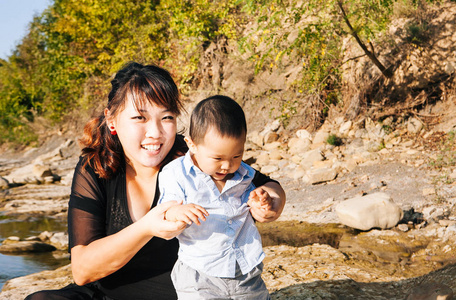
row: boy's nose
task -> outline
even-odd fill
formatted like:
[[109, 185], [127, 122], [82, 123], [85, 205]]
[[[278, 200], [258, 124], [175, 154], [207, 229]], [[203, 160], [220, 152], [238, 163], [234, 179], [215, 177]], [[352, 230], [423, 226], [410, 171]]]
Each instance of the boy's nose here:
[[222, 169], [224, 170], [228, 170], [230, 169], [230, 165], [231, 165], [229, 161], [224, 161], [222, 164]]

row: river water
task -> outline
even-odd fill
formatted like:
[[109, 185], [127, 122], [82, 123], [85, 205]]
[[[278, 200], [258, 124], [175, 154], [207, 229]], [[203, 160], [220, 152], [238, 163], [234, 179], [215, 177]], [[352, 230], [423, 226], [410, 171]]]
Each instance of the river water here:
[[[18, 277], [46, 270], [52, 270], [69, 263], [68, 258], [56, 258], [53, 253], [34, 253], [15, 255], [0, 253], [0, 291], [7, 280]], [[38, 235], [44, 231], [57, 232], [66, 231], [66, 222], [62, 220], [47, 218], [37, 218], [22, 220], [0, 216], [0, 242], [11, 236], [17, 236], [23, 239], [29, 237]]]

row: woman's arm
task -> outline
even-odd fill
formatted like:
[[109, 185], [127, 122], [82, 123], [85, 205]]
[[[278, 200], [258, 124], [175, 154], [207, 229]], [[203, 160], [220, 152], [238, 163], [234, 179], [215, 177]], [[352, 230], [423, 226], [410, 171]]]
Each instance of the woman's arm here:
[[136, 222], [116, 233], [93, 241], [87, 245], [77, 245], [71, 248], [71, 256], [73, 277], [76, 284], [83, 285], [105, 277], [113, 273], [121, 268], [153, 237], [160, 237], [166, 239], [170, 239], [178, 235], [187, 225], [183, 222], [172, 222], [165, 220], [165, 216], [166, 210], [170, 207], [179, 204], [176, 202], [168, 202], [157, 206]]
[[75, 169], [69, 204], [68, 221], [69, 245], [71, 249], [71, 256], [73, 276], [76, 283], [82, 285], [105, 277], [120, 269], [154, 236], [169, 239], [174, 237], [182, 231], [186, 224], [184, 223], [166, 221], [164, 216], [168, 208], [179, 203], [172, 202], [156, 206], [135, 222], [108, 236], [106, 227], [108, 222], [106, 218], [109, 210], [107, 198], [116, 195], [108, 195], [110, 190], [109, 184], [116, 185], [115, 181], [103, 180], [98, 177], [90, 166], [85, 166], [82, 158]]
[[274, 181], [269, 181], [259, 187], [266, 191], [272, 199], [270, 207], [267, 211], [262, 207], [260, 202], [256, 201], [249, 201], [250, 211], [254, 219], [259, 222], [270, 222], [274, 221], [279, 218], [282, 212], [285, 205], [286, 199], [285, 191], [283, 189], [280, 184]]

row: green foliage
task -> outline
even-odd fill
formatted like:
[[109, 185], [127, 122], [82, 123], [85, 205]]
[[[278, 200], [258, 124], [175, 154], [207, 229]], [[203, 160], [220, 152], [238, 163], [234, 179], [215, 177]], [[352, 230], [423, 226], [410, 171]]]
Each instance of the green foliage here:
[[[105, 99], [109, 86], [109, 77], [128, 61], [159, 64], [169, 69], [181, 84], [181, 89], [192, 81], [204, 46], [220, 37], [235, 38], [239, 17], [236, 4], [232, 0], [210, 1], [197, 0], [187, 1], [183, 0], [145, 1], [121, 0], [114, 2], [107, 0], [54, 0], [51, 6], [31, 22], [28, 33], [14, 53], [4, 65], [9, 67], [8, 72], [0, 73], [0, 86], [3, 97], [0, 101], [0, 111], [2, 118], [2, 126], [17, 128], [26, 128], [25, 124], [33, 114], [39, 114], [54, 122], [60, 122], [64, 116], [76, 110], [89, 110]], [[0, 136], [0, 143], [9, 140]]]
[[33, 99], [32, 95], [28, 94], [22, 83], [23, 81], [17, 76], [18, 74], [15, 69], [15, 66], [3, 61], [0, 67], [0, 94], [0, 141], [17, 142], [25, 145], [30, 144], [36, 140], [36, 136], [27, 124], [34, 119], [31, 113], [31, 110], [33, 106]]
[[327, 144], [335, 146], [339, 146], [342, 145], [343, 142], [342, 139], [335, 134], [330, 134], [326, 140]]
[[412, 22], [408, 23], [406, 27], [407, 33], [407, 41], [417, 46], [419, 46], [425, 43], [429, 38], [430, 37], [428, 31], [428, 25], [426, 21], [423, 21], [419, 23]]
[[[0, 143], [16, 139], [23, 141], [33, 141], [33, 135], [29, 135], [28, 125], [37, 114], [56, 124], [73, 111], [89, 110], [104, 102], [110, 86], [109, 81], [113, 73], [125, 63], [132, 60], [144, 63], [155, 63], [169, 69], [180, 84], [182, 92], [194, 82], [203, 52], [208, 45], [221, 39], [238, 42], [240, 51], [254, 63], [256, 71], [282, 69], [294, 64], [302, 69], [290, 88], [301, 94], [316, 94], [314, 108], [321, 111], [321, 116], [325, 116], [330, 105], [339, 103], [342, 59], [342, 40], [349, 32], [341, 17], [336, 0], [323, 1], [319, 0], [300, 1], [296, 0], [222, 0], [216, 1], [194, 0], [169, 0], [155, 1], [119, 0], [114, 2], [109, 0], [53, 0], [49, 8], [31, 22], [28, 33], [16, 49], [14, 53], [0, 68], [0, 126], [4, 133], [0, 134]], [[367, 43], [374, 40], [388, 26], [395, 2], [415, 0], [345, 0], [343, 5], [358, 35]], [[283, 102], [279, 113], [283, 123], [287, 123], [300, 105], [296, 100], [291, 99]], [[413, 43], [422, 42], [425, 28], [410, 25], [409, 30]], [[249, 21], [256, 25], [247, 32], [242, 32]]]

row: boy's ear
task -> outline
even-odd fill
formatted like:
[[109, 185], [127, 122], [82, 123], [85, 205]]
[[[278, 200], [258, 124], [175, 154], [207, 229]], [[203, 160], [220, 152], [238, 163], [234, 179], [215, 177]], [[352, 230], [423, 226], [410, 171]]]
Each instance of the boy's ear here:
[[186, 136], [184, 139], [190, 151], [190, 152], [195, 153], [197, 149], [197, 148], [195, 144], [191, 138]]

